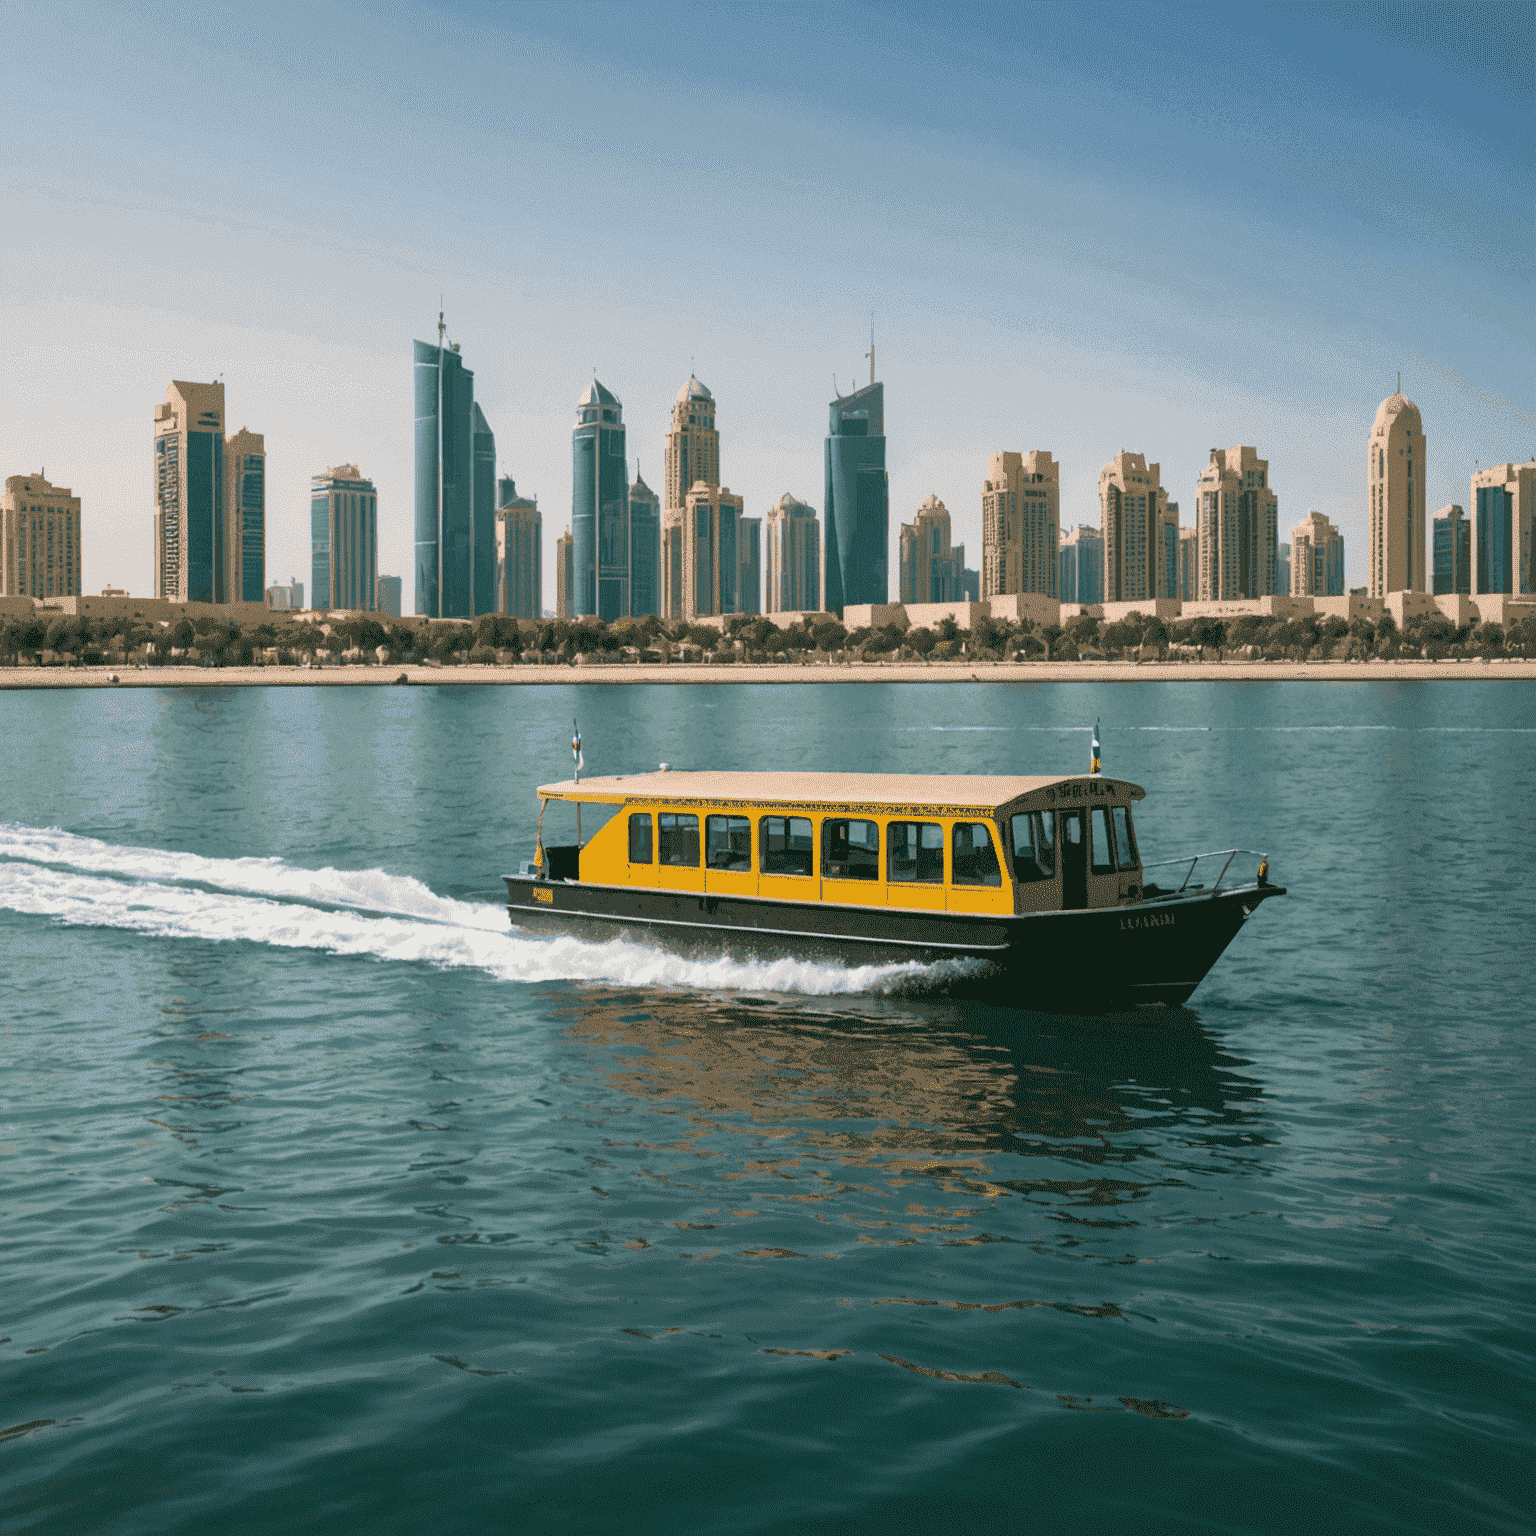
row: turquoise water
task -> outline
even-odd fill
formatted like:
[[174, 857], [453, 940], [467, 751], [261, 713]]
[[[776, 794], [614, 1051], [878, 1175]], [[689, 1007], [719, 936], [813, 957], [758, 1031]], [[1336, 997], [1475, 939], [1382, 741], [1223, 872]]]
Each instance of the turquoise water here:
[[[163, 690], [0, 694], [0, 1434], [0, 1503], [14, 1532], [785, 1531], [1081, 1528], [1102, 1531], [1529, 1531], [1532, 1518], [1533, 991], [1536, 687], [1465, 683]], [[1148, 787], [1138, 822], [1146, 858], [1239, 845], [1266, 850], [1289, 897], [1264, 905], [1184, 1010], [1075, 1020], [924, 997], [904, 971], [678, 961], [635, 946], [527, 940], [509, 931], [498, 876], [531, 854], [536, 783], [567, 775], [573, 715], [593, 773], [674, 767], [1081, 771], [1098, 716], [1107, 771]]]

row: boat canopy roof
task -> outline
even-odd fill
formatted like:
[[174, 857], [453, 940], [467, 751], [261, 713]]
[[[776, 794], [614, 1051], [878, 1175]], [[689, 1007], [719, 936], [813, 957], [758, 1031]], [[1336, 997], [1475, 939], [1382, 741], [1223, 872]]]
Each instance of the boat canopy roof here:
[[[630, 803], [779, 805], [820, 809], [863, 808], [893, 810], [910, 808], [936, 814], [992, 813], [1029, 795], [1065, 786], [1094, 784], [1100, 787], [1094, 793], [1135, 801], [1145, 797], [1142, 787], [1102, 776], [997, 776], [806, 772], [696, 772], [670, 771], [595, 778], [540, 785], [540, 798], [589, 803]], [[1080, 791], [1060, 798], [1082, 798]]]

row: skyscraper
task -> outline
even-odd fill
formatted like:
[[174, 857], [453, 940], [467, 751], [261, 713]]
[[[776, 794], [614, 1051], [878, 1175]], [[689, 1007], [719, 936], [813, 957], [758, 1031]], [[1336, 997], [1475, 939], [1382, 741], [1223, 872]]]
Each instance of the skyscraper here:
[[629, 614], [629, 531], [626, 438], [620, 400], [595, 379], [580, 399], [572, 439], [573, 463], [572, 513], [574, 617], [596, 616], [609, 621]]
[[[673, 620], [699, 613], [697, 590], [685, 591], [685, 568], [691, 569], [694, 557], [685, 554], [685, 546], [696, 543], [696, 530], [690, 534], [685, 525], [690, 492], [699, 487], [718, 489], [720, 481], [719, 433], [715, 423], [716, 404], [710, 390], [691, 374], [674, 401], [671, 426], [666, 439], [664, 481], [660, 534], [660, 613]], [[705, 613], [716, 611], [706, 606]]]
[[393, 575], [380, 575], [377, 579], [375, 609], [379, 614], [399, 618], [401, 615], [403, 581], [401, 577]]
[[264, 602], [265, 585], [265, 459], [263, 435], [242, 429], [226, 440], [224, 453], [226, 517], [227, 521], [226, 552], [228, 567], [226, 586], [230, 602]]
[[[1241, 446], [1224, 450], [1211, 449], [1209, 463], [1198, 480], [1196, 505], [1200, 572], [1198, 600], [1248, 599], [1274, 595], [1278, 536], [1278, 500], [1267, 484], [1267, 461], [1258, 458], [1256, 448]], [[1111, 599], [1106, 575], [1106, 601]]]
[[738, 520], [738, 551], [737, 612], [746, 615], [756, 615], [762, 613], [761, 592], [762, 554], [762, 519], [742, 516]]
[[1473, 582], [1474, 593], [1499, 594], [1531, 593], [1534, 585], [1533, 550], [1536, 546], [1536, 458], [1526, 464], [1507, 463], [1475, 471], [1471, 478]]
[[1388, 593], [1405, 590], [1422, 591], [1428, 589], [1425, 556], [1425, 443], [1418, 408], [1398, 390], [1379, 405], [1368, 440], [1369, 541], [1368, 552], [1368, 590], [1371, 597], [1385, 597]]
[[943, 502], [931, 493], [920, 507], [911, 524], [902, 524], [899, 531], [898, 602], [920, 604], [964, 601], [964, 545], [951, 545], [951, 517]]
[[211, 602], [229, 602], [224, 460], [224, 385], [220, 382], [206, 384], [172, 381], [163, 404], [156, 406], [154, 430], [155, 516], [155, 597], [172, 600]]
[[983, 537], [981, 572], [982, 598], [1032, 592], [1055, 598], [1059, 591], [1059, 467], [1049, 451], [1035, 450], [1027, 454], [1005, 451], [991, 455], [982, 497]]
[[464, 367], [457, 344], [444, 344], [441, 316], [438, 343], [414, 342], [415, 449], [415, 612], [424, 616], [470, 618], [474, 594], [471, 571], [475, 550], [475, 415], [473, 397], [473, 373]]
[[883, 383], [872, 383], [829, 404], [829, 431], [825, 443], [825, 523], [823, 592], [826, 608], [840, 615], [845, 605], [888, 602], [888, 486], [883, 415]]
[[355, 463], [332, 467], [311, 481], [312, 601], [315, 608], [371, 611], [377, 602], [377, 499], [374, 484], [362, 476]]
[[720, 481], [719, 433], [715, 425], [715, 402], [710, 390], [691, 374], [674, 401], [671, 427], [666, 440], [663, 524], [681, 514], [690, 491], [698, 482], [718, 487]]
[[7, 477], [0, 503], [0, 595], [51, 598], [81, 595], [81, 500], [67, 488], [54, 486], [41, 474]]
[[495, 438], [479, 404], [475, 401], [472, 415], [473, 447], [472, 497], [471, 602], [469, 616], [497, 612], [496, 519], [497, 499]]
[[1158, 579], [1155, 596], [1159, 598], [1178, 599], [1180, 530], [1179, 519], [1179, 503], [1168, 500], [1166, 488], [1160, 488], [1158, 494], [1158, 531], [1159, 547]]
[[535, 498], [519, 497], [512, 477], [503, 477], [499, 483], [498, 507], [495, 514], [495, 550], [494, 611], [519, 618], [536, 619], [542, 616], [542, 521]]
[[1344, 541], [1337, 527], [1321, 513], [1314, 510], [1292, 529], [1290, 547], [1289, 595], [1299, 597], [1344, 596]]
[[556, 542], [556, 599], [555, 618], [568, 621], [575, 617], [575, 561], [573, 551], [574, 541], [570, 528]]
[[1433, 519], [1432, 590], [1435, 595], [1471, 595], [1471, 526], [1462, 507], [1456, 504], [1449, 504], [1435, 513]]
[[741, 529], [743, 498], [701, 480], [689, 491], [680, 520], [668, 528], [663, 557], [675, 567], [667, 576], [666, 603], [676, 605], [665, 616], [690, 621], [700, 617], [741, 613]]
[[1101, 604], [1104, 600], [1104, 542], [1100, 530], [1090, 525], [1079, 525], [1060, 541], [1058, 561], [1058, 590], [1060, 602], [1071, 604]]
[[764, 608], [768, 612], [820, 611], [820, 525], [814, 508], [786, 492], [767, 514], [767, 579]]
[[659, 499], [642, 478], [637, 465], [636, 478], [629, 491], [630, 551], [630, 614], [639, 617], [661, 613], [661, 539], [662, 517]]
[[1199, 550], [1198, 527], [1179, 528], [1178, 537], [1176, 590], [1174, 596], [1181, 602], [1189, 602], [1197, 600], [1199, 589]]
[[[1105, 603], [1163, 598], [1176, 578], [1177, 536], [1176, 505], [1171, 546], [1168, 537], [1167, 497], [1160, 484], [1160, 465], [1147, 463], [1144, 454], [1121, 451], [1101, 472], [1099, 487], [1103, 535]], [[1168, 571], [1170, 552], [1176, 569]]]

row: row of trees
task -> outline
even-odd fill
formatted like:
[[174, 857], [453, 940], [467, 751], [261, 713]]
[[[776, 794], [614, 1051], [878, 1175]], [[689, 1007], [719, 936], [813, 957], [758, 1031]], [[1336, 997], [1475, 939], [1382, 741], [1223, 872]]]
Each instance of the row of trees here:
[[1234, 654], [1289, 660], [1536, 656], [1536, 617], [1503, 628], [1493, 622], [1459, 627], [1438, 613], [1411, 619], [1400, 633], [1390, 614], [1377, 620], [1306, 617], [1189, 618], [1170, 623], [1134, 613], [1110, 623], [1082, 615], [1061, 626], [980, 618], [968, 632], [947, 618], [931, 629], [901, 623], [850, 631], [834, 619], [780, 629], [764, 616], [730, 617], [723, 628], [662, 620], [655, 616], [615, 622], [546, 620], [535, 626], [504, 616], [421, 627], [360, 614], [328, 624], [283, 622], [244, 626], [218, 618], [181, 619], [167, 626], [130, 620], [35, 616], [0, 620], [0, 661], [38, 660], [45, 655], [87, 663], [143, 661], [154, 666], [192, 654], [215, 665], [248, 664], [264, 652], [288, 662], [325, 654], [363, 660], [460, 662], [648, 658], [725, 661], [821, 660], [1075, 659]]

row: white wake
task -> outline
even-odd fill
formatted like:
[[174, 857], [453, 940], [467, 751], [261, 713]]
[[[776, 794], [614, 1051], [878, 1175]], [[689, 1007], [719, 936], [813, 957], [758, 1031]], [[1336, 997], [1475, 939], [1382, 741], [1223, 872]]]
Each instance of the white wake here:
[[249, 942], [389, 961], [475, 969], [503, 980], [526, 983], [565, 980], [712, 991], [791, 992], [818, 995], [900, 991], [934, 985], [950, 968], [904, 964], [844, 967], [789, 958], [747, 962], [725, 959], [686, 959], [631, 941], [584, 942], [573, 937], [536, 938], [511, 928], [504, 904], [461, 902], [437, 895], [421, 882], [381, 870], [304, 869], [277, 858], [212, 859], [188, 853], [113, 844], [56, 830], [0, 824], [0, 910], [52, 919], [63, 925], [122, 929], [162, 938]]

